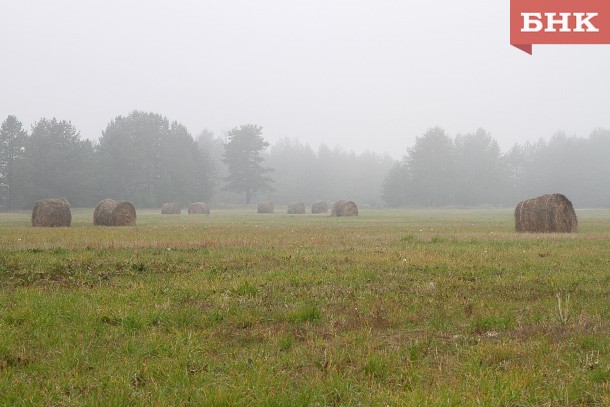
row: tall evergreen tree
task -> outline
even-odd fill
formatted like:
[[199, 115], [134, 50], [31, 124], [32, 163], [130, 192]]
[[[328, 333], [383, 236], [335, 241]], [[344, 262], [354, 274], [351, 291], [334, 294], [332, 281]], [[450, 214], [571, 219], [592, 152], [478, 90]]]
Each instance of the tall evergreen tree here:
[[407, 161], [412, 174], [413, 188], [410, 192], [416, 199], [415, 204], [429, 206], [439, 206], [453, 203], [454, 197], [454, 148], [452, 139], [448, 136], [442, 128], [437, 127], [429, 129], [422, 137], [417, 137], [414, 147], [409, 149]]
[[175, 120], [170, 125], [168, 137], [163, 144], [162, 179], [160, 186], [160, 196], [169, 199], [180, 201], [186, 204], [198, 201], [208, 201], [213, 193], [213, 184], [212, 180], [213, 170], [210, 159], [204, 156], [204, 152], [198, 148], [197, 144], [185, 126]]
[[391, 207], [397, 207], [405, 205], [409, 203], [407, 193], [409, 188], [410, 178], [409, 169], [407, 164], [404, 159], [402, 161], [396, 162], [392, 168], [388, 172], [382, 186], [382, 199]]
[[26, 191], [26, 177], [24, 163], [27, 139], [27, 132], [22, 128], [22, 124], [14, 115], [9, 115], [0, 128], [0, 183], [7, 185], [6, 198], [5, 205], [7, 209], [11, 209], [15, 206], [15, 202], [19, 201], [19, 197], [24, 195]]
[[122, 199], [128, 199], [141, 206], [158, 207], [162, 202], [177, 201], [185, 204], [190, 202], [208, 200], [212, 193], [212, 187], [203, 154], [186, 128], [178, 122], [170, 123], [168, 119], [158, 114], [134, 111], [127, 116], [118, 116], [109, 123], [100, 140], [98, 151], [103, 177], [101, 184], [106, 195]]
[[474, 134], [458, 135], [455, 139], [455, 193], [456, 203], [465, 205], [492, 204], [497, 204], [501, 202], [504, 191], [508, 184], [506, 173], [502, 169], [500, 149], [497, 142], [489, 133], [482, 129], [478, 129]]
[[610, 185], [610, 130], [600, 128], [593, 131], [588, 139], [582, 141], [582, 147], [577, 162], [578, 168], [574, 169], [580, 176], [579, 183], [580, 189], [579, 193], [583, 198], [583, 205], [590, 207], [595, 207], [610, 208], [610, 188], [606, 186]]
[[262, 127], [252, 124], [247, 124], [235, 128], [228, 132], [228, 142], [225, 146], [225, 152], [223, 158], [228, 167], [229, 174], [225, 179], [226, 185], [224, 189], [230, 191], [238, 193], [245, 193], [246, 199], [246, 204], [249, 205], [253, 196], [258, 192], [272, 190], [271, 185], [271, 180], [266, 174], [274, 170], [262, 166], [264, 159], [261, 154], [269, 145], [262, 136]]
[[225, 144], [221, 138], [216, 138], [211, 130], [203, 129], [196, 138], [196, 142], [204, 158], [206, 169], [210, 175], [209, 179], [211, 187], [211, 189], [215, 194], [219, 186], [218, 180], [222, 179], [228, 175], [226, 165], [221, 161], [224, 153], [224, 144]]
[[273, 175], [275, 191], [273, 194], [273, 200], [280, 202], [287, 203], [292, 201], [309, 202], [316, 199], [312, 191], [321, 178], [312, 174], [312, 170], [316, 165], [316, 159], [315, 154], [309, 146], [301, 144], [298, 140], [292, 139], [284, 138], [271, 147], [268, 157], [268, 163], [276, 170]]
[[73, 206], [84, 206], [94, 204], [91, 194], [95, 186], [91, 184], [90, 180], [93, 174], [93, 146], [89, 140], [81, 140], [80, 133], [70, 122], [43, 118], [33, 125], [30, 140], [28, 154], [31, 171], [31, 187], [33, 200], [53, 197], [62, 197], [68, 199]]

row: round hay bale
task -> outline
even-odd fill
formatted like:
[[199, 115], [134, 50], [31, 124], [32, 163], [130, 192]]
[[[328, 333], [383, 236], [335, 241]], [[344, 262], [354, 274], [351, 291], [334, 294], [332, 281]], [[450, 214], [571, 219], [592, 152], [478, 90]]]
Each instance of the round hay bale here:
[[190, 205], [188, 209], [188, 214], [210, 214], [210, 209], [208, 204], [204, 202], [195, 202]]
[[32, 226], [37, 227], [67, 227], [71, 226], [71, 207], [67, 200], [63, 199], [46, 199], [44, 200], [40, 200], [35, 203], [32, 213]]
[[136, 223], [136, 211], [134, 207], [130, 202], [124, 201], [119, 201], [111, 199], [104, 199], [98, 203], [94, 211], [94, 225], [111, 226], [134, 226]]
[[355, 203], [351, 201], [339, 200], [333, 204], [331, 211], [331, 216], [358, 216], [358, 209]]
[[324, 201], [317, 201], [312, 204], [312, 206], [311, 210], [312, 214], [325, 213], [329, 212], [328, 211], [328, 203]]
[[269, 201], [263, 201], [258, 203], [257, 212], [260, 213], [273, 213], [273, 203]]
[[577, 218], [571, 202], [563, 194], [548, 194], [520, 202], [515, 209], [515, 228], [516, 232], [568, 233], [573, 233], [577, 231]]
[[294, 203], [289, 203], [287, 211], [288, 214], [304, 214], [305, 212], [305, 204], [303, 203], [296, 203], [292, 202]]
[[161, 208], [161, 214], [181, 214], [181, 210], [180, 205], [174, 202], [167, 202], [169, 203], [164, 203]]

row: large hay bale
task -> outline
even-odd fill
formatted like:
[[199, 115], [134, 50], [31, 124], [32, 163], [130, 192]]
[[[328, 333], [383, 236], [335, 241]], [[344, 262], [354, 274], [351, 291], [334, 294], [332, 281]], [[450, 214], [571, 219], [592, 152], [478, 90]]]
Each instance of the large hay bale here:
[[289, 203], [287, 211], [288, 214], [304, 214], [305, 212], [305, 204], [303, 203], [296, 203], [292, 202], [294, 203]]
[[325, 213], [327, 213], [328, 209], [328, 203], [324, 201], [317, 201], [312, 204], [312, 206], [311, 210], [312, 214]]
[[331, 216], [358, 216], [358, 209], [355, 203], [351, 201], [339, 200], [333, 204], [331, 211]]
[[180, 205], [174, 202], [167, 202], [169, 203], [164, 203], [161, 208], [161, 214], [181, 214], [181, 210]]
[[515, 209], [515, 228], [516, 232], [532, 232], [555, 233], [569, 233], [577, 231], [577, 218], [571, 202], [563, 195], [559, 194], [548, 194], [520, 202]]
[[188, 214], [210, 214], [210, 209], [208, 204], [204, 202], [195, 202], [190, 205], [188, 209]]
[[69, 227], [71, 224], [71, 210], [70, 205], [66, 199], [46, 199], [44, 200], [40, 200], [35, 203], [32, 213], [32, 226], [37, 227]]
[[134, 226], [136, 223], [136, 211], [134, 207], [130, 202], [124, 201], [119, 201], [111, 199], [104, 199], [98, 203], [94, 211], [94, 225], [111, 226]]
[[258, 205], [257, 212], [260, 213], [273, 213], [273, 203], [269, 201], [261, 201], [263, 202], [259, 202]]

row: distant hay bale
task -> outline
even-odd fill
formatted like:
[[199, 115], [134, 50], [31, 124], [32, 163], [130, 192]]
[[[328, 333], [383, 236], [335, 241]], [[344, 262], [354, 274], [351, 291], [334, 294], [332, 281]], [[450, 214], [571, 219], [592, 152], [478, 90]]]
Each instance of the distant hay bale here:
[[358, 209], [355, 203], [351, 201], [339, 200], [333, 204], [331, 211], [331, 216], [358, 216]]
[[179, 214], [181, 213], [181, 209], [179, 205], [177, 203], [173, 202], [167, 202], [169, 203], [164, 203], [161, 208], [161, 214]]
[[124, 201], [119, 201], [111, 199], [104, 199], [98, 203], [94, 211], [94, 225], [111, 226], [134, 226], [136, 223], [136, 211], [134, 207], [130, 202]]
[[273, 213], [273, 203], [269, 201], [261, 201], [263, 202], [259, 202], [258, 205], [257, 212], [260, 213]]
[[289, 203], [287, 211], [288, 214], [304, 214], [305, 212], [305, 204], [303, 203], [296, 203], [292, 202], [294, 203]]
[[516, 232], [532, 232], [555, 233], [572, 233], [577, 231], [577, 218], [571, 202], [564, 195], [558, 194], [548, 194], [520, 202], [515, 209], [515, 228]]
[[314, 214], [323, 213], [327, 213], [328, 209], [328, 203], [324, 201], [317, 201], [312, 204], [311, 213]]
[[188, 209], [188, 214], [210, 214], [210, 209], [208, 204], [204, 202], [195, 202], [190, 205]]
[[40, 200], [35, 203], [32, 214], [32, 226], [37, 227], [69, 227], [71, 224], [71, 210], [70, 205], [66, 199], [46, 199], [44, 200]]

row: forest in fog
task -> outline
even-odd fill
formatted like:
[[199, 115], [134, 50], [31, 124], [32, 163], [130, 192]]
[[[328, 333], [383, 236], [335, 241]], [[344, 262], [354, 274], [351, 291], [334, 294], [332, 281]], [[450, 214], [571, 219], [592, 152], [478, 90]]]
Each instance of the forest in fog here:
[[[485, 206], [512, 207], [520, 200], [548, 193], [563, 193], [578, 207], [610, 207], [610, 130], [599, 129], [584, 138], [557, 133], [549, 138], [514, 146], [507, 151], [501, 151], [497, 141], [485, 130], [479, 129], [467, 134], [449, 135], [441, 128], [432, 128], [416, 137], [414, 145], [405, 145], [405, 155], [397, 161], [386, 155], [368, 151], [357, 154], [340, 146], [330, 147], [323, 144], [316, 148], [288, 136], [271, 145], [264, 141], [264, 131], [258, 126], [236, 128], [227, 134], [218, 135], [206, 130], [194, 135], [183, 125], [158, 114], [135, 111], [112, 119], [96, 142], [85, 139], [69, 121], [42, 118], [28, 129], [14, 116], [8, 116], [0, 128], [0, 182], [4, 209], [29, 209], [38, 198], [64, 197], [75, 207], [92, 207], [100, 200], [108, 197], [132, 201], [136, 206], [155, 208], [168, 201], [175, 201], [185, 205], [197, 201], [206, 201], [217, 206], [245, 204], [244, 194], [231, 187], [231, 168], [227, 154], [228, 136], [240, 137], [241, 132], [251, 128], [258, 131], [257, 168], [265, 172], [265, 181], [248, 190], [254, 200], [271, 200], [279, 205], [294, 201], [309, 203], [318, 200], [350, 199], [365, 207], [466, 207]], [[374, 136], [369, 145], [375, 146]]]

